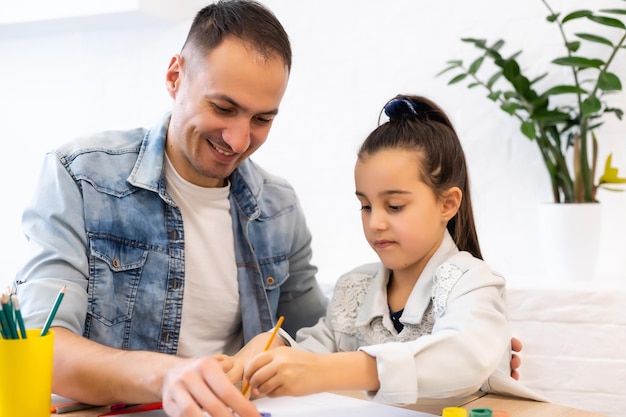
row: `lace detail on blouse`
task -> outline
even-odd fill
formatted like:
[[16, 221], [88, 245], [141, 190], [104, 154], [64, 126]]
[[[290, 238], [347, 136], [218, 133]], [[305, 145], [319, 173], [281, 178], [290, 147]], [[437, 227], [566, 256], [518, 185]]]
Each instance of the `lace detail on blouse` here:
[[384, 316], [376, 316], [368, 323], [362, 326], [356, 326], [356, 320], [365, 300], [372, 281], [374, 277], [364, 274], [360, 275], [356, 274], [339, 279], [334, 290], [328, 309], [327, 316], [335, 337], [336, 346], [338, 351], [352, 351], [366, 345], [373, 345], [391, 342], [406, 342], [415, 340], [424, 335], [431, 334], [436, 320], [445, 314], [449, 293], [462, 275], [461, 269], [454, 265], [445, 263], [439, 267], [434, 276], [430, 302], [425, 311], [421, 321], [417, 324], [405, 324], [401, 332], [397, 333], [393, 326], [388, 309], [384, 312]]
[[357, 327], [355, 323], [359, 312], [364, 302], [373, 277], [365, 275], [355, 275], [345, 279], [340, 279], [335, 288], [328, 312], [333, 330], [335, 333], [338, 351], [345, 351], [356, 350], [359, 346], [379, 344], [388, 342], [397, 341], [396, 332], [385, 326], [381, 316], [373, 318], [371, 322], [364, 326]]
[[328, 310], [328, 314], [332, 328], [336, 331], [354, 335], [356, 331], [355, 322], [359, 311], [366, 297], [368, 288], [373, 277], [363, 275], [358, 276], [354, 276], [349, 279], [340, 279], [337, 283], [334, 289], [332, 298]]
[[[355, 323], [359, 312], [364, 302], [373, 277], [365, 275], [353, 275], [346, 279], [340, 279], [335, 287], [328, 311], [328, 317], [335, 336], [338, 350], [343, 351], [355, 350], [364, 345], [372, 345], [398, 341], [407, 341], [414, 340], [424, 334], [431, 334], [434, 323], [434, 317], [432, 313], [432, 305], [428, 306], [422, 322], [418, 325], [407, 324], [402, 331], [398, 334], [393, 327], [384, 326], [384, 317], [380, 316], [374, 318], [364, 326], [357, 327]], [[390, 324], [391, 323], [388, 310], [385, 315]]]
[[463, 273], [459, 267], [455, 265], [447, 263], [443, 263], [436, 271], [433, 281], [432, 300], [435, 320], [441, 317], [445, 314], [449, 294]]

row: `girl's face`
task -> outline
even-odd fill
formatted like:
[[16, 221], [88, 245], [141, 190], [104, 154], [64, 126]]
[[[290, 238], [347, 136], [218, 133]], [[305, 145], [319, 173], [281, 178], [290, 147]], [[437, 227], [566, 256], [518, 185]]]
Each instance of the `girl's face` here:
[[441, 243], [450, 213], [447, 203], [437, 198], [435, 193], [420, 179], [419, 160], [415, 152], [397, 149], [381, 150], [373, 155], [366, 155], [356, 163], [355, 172], [356, 195], [362, 206], [361, 214], [364, 233], [367, 240], [385, 266], [394, 271], [394, 276], [408, 274], [416, 279], [432, 255]]

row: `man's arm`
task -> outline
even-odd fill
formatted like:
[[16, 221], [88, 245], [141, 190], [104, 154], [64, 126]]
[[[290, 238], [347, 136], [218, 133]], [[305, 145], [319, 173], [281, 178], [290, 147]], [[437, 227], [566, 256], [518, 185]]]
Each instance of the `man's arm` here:
[[108, 347], [88, 340], [64, 328], [54, 326], [55, 340], [53, 383], [53, 391], [58, 394], [90, 404], [110, 404], [115, 402], [138, 403], [161, 401], [161, 388], [163, 384], [163, 376], [167, 369], [182, 364], [184, 360], [175, 356], [143, 351], [124, 351]]
[[64, 328], [54, 327], [55, 335], [55, 344], [53, 374], [53, 392], [83, 402], [93, 404], [130, 403], [144, 403], [162, 401], [164, 409], [169, 416], [201, 415], [202, 409], [213, 415], [221, 415], [231, 409], [243, 417], [258, 417], [259, 415], [252, 403], [246, 399], [226, 376], [220, 363], [212, 358], [187, 359], [160, 353], [141, 351], [126, 351], [110, 348], [85, 339]]

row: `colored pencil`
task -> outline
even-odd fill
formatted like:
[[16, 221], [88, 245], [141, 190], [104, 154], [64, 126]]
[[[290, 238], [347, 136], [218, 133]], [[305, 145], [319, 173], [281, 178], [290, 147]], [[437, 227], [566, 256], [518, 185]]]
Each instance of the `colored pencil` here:
[[[265, 347], [263, 351], [267, 351], [270, 347], [284, 320], [284, 316], [280, 316]], [[248, 390], [249, 390], [249, 381], [244, 381], [241, 391], [244, 396], [246, 395]]]
[[109, 416], [126, 414], [143, 412], [147, 411], [156, 410], [162, 409], [162, 402], [157, 402], [155, 403], [141, 404], [132, 406], [98, 415], [98, 417], [102, 417]]
[[52, 309], [49, 314], [44, 326], [41, 331], [40, 336], [45, 336], [49, 329], [56, 314], [60, 304], [65, 294], [66, 286], [64, 286], [59, 292], [56, 299]]
[[62, 414], [71, 412], [76, 411], [83, 410], [100, 407], [100, 406], [96, 405], [92, 405], [79, 402], [71, 402], [69, 403], [57, 404], [51, 406], [50, 413]]
[[5, 316], [3, 309], [0, 306], [0, 333], [3, 339], [11, 339], [11, 333], [8, 326], [8, 323]]
[[11, 301], [12, 301], [15, 318], [19, 327], [20, 332], [22, 340], [27, 338], [27, 334], [24, 323], [19, 304], [19, 300], [15, 294], [11, 296]]
[[[4, 315], [4, 320], [2, 321], [3, 329], [5, 329], [5, 333], [13, 339], [17, 339], [18, 337], [17, 329], [13, 317], [13, 309], [10, 302], [10, 297], [8, 293], [2, 293], [1, 300], [2, 308]], [[6, 326], [4, 325], [6, 321]]]

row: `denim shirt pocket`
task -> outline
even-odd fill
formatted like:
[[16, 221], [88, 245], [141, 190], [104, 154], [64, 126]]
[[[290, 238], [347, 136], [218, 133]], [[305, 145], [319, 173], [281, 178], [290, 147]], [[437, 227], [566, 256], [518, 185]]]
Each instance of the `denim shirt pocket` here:
[[264, 259], [260, 259], [259, 263], [266, 291], [271, 291], [280, 287], [289, 277], [289, 263], [286, 256], [280, 256]]
[[281, 285], [285, 283], [289, 276], [289, 263], [286, 257], [281, 256], [262, 259], [259, 259], [259, 264], [263, 280], [263, 284], [267, 298], [270, 307], [270, 311], [277, 312], [279, 302], [281, 299]]
[[88, 288], [89, 302], [89, 312], [94, 319], [107, 326], [111, 326], [129, 320], [132, 315], [134, 301], [136, 298], [142, 270], [147, 258], [148, 253], [147, 249], [104, 238], [92, 238], [90, 244], [91, 255], [90, 259], [91, 277]]

